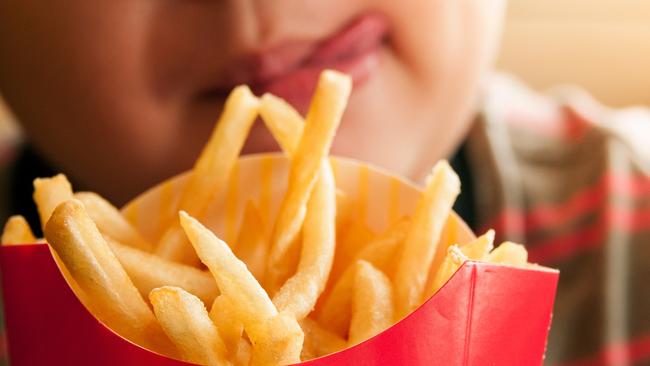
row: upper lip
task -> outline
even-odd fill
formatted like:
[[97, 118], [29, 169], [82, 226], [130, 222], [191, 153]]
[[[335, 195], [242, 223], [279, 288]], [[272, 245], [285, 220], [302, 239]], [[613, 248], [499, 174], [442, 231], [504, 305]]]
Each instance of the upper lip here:
[[386, 18], [382, 15], [373, 13], [364, 15], [352, 21], [330, 36], [320, 40], [312, 41], [289, 41], [260, 52], [247, 55], [239, 59], [227, 70], [225, 78], [221, 79], [219, 83], [211, 85], [210, 92], [216, 92], [225, 93], [237, 84], [263, 85], [271, 82], [297, 69], [309, 67], [324, 67], [338, 61], [353, 57], [366, 51], [384, 42], [388, 29]]

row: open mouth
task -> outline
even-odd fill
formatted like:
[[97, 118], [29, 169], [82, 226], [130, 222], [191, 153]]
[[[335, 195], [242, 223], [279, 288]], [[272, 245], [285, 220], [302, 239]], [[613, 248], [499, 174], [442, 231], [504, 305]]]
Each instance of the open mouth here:
[[313, 42], [296, 42], [288, 43], [246, 58], [235, 65], [229, 75], [230, 80], [219, 87], [207, 89], [201, 95], [207, 98], [225, 97], [231, 88], [238, 84], [248, 84], [257, 95], [270, 92], [287, 100], [303, 113], [305, 112], [314, 89], [319, 75], [323, 69], [334, 69], [349, 74], [357, 87], [370, 77], [379, 65], [381, 50], [387, 41], [388, 23], [385, 17], [379, 14], [371, 13], [360, 16], [337, 32], [325, 39]]

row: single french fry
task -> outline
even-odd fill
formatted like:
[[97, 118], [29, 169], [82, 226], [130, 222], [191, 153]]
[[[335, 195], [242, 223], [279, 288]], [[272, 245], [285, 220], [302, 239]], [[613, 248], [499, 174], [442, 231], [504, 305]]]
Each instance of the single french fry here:
[[357, 344], [378, 334], [393, 324], [394, 308], [392, 284], [386, 275], [372, 266], [371, 264], [365, 261], [359, 261], [356, 264], [352, 303], [352, 315], [349, 334], [349, 345]]
[[152, 290], [149, 296], [156, 316], [166, 333], [176, 346], [184, 360], [195, 363], [214, 366], [231, 365], [227, 358], [226, 347], [217, 329], [210, 319], [203, 303], [195, 296], [178, 287], [166, 286]]
[[231, 359], [235, 359], [239, 351], [239, 346], [241, 343], [243, 331], [243, 325], [238, 319], [234, 309], [236, 305], [232, 303], [231, 299], [223, 295], [219, 295], [214, 301], [210, 310], [209, 315], [219, 331], [219, 332], [222, 337], [228, 353]]
[[460, 218], [455, 215], [449, 215], [446, 220], [436, 247], [436, 251], [429, 267], [428, 276], [427, 274], [428, 281], [433, 279], [439, 268], [447, 255], [448, 249], [451, 245], [458, 245], [457, 234], [456, 232], [459, 225]]
[[299, 322], [304, 333], [304, 342], [301, 357], [302, 361], [305, 361], [337, 352], [347, 347], [347, 343], [344, 339], [320, 326], [316, 321], [310, 318], [304, 318]]
[[484, 260], [494, 248], [494, 240], [495, 234], [494, 230], [488, 230], [486, 233], [480, 236], [476, 239], [470, 242], [459, 246], [461, 251], [468, 259], [473, 260]]
[[49, 178], [36, 178], [33, 182], [34, 189], [33, 198], [36, 204], [43, 232], [52, 213], [59, 204], [73, 198], [73, 194], [72, 187], [66, 176], [62, 174], [58, 174]]
[[332, 265], [336, 242], [335, 228], [336, 224], [336, 189], [333, 174], [328, 159], [323, 159], [318, 180], [309, 200], [303, 228], [303, 236], [301, 256], [297, 271], [280, 289], [273, 298], [274, 303], [279, 311], [290, 314], [299, 320], [307, 316], [313, 309], [319, 296], [322, 292], [326, 284]]
[[304, 122], [302, 117], [294, 108], [281, 98], [267, 93], [260, 98], [260, 114], [267, 127], [282, 149], [289, 157], [293, 157], [303, 132], [304, 126]]
[[107, 241], [111, 249], [143, 297], [148, 298], [149, 293], [156, 288], [166, 286], [173, 286], [182, 288], [198, 297], [205, 305], [210, 305], [219, 293], [216, 282], [210, 273], [187, 265], [166, 260], [144, 251], [114, 241], [109, 238]]
[[[342, 337], [346, 336], [349, 329], [351, 314], [351, 309], [353, 290], [355, 271], [355, 266], [353, 265], [347, 268], [335, 283], [328, 294], [324, 294], [322, 306], [317, 313], [316, 319], [327, 328]], [[403, 243], [411, 224], [410, 218], [402, 218], [396, 223], [392, 225], [390, 229], [372, 242], [365, 248], [358, 253], [353, 262], [354, 263], [362, 260], [370, 263], [376, 268], [387, 274], [390, 273], [392, 263], [398, 248]]]
[[20, 215], [14, 215], [8, 219], [4, 227], [0, 241], [1, 245], [15, 245], [36, 243], [37, 240], [25, 218]]
[[428, 287], [423, 298], [425, 300], [429, 298], [435, 294], [453, 275], [468, 258], [463, 253], [461, 249], [456, 245], [453, 245], [448, 248], [448, 252], [446, 256], [431, 283], [429, 289]]
[[436, 252], [436, 245], [439, 241], [441, 232], [456, 198], [460, 191], [460, 180], [446, 161], [443, 160], [437, 163], [433, 169], [425, 189], [417, 205], [412, 218], [412, 225], [407, 235], [394, 277], [396, 306], [396, 315], [399, 320], [404, 317], [418, 306], [423, 295], [431, 262]]
[[[435, 294], [442, 285], [447, 281], [449, 277], [441, 277], [441, 272], [453, 270], [453, 273], [447, 273], [450, 277], [460, 267], [452, 267], [457, 263], [452, 260], [460, 258], [459, 256], [451, 257], [449, 250], [453, 245], [447, 246], [447, 253], [440, 265], [436, 268], [431, 268], [422, 301], [425, 301]], [[492, 249], [495, 234], [493, 230], [489, 230], [471, 242], [459, 246], [456, 245], [464, 257], [471, 260], [485, 260]], [[453, 253], [457, 253], [455, 249]], [[446, 269], [441, 269], [446, 266]]]
[[265, 271], [266, 261], [270, 243], [267, 236], [267, 224], [258, 208], [253, 201], [249, 201], [245, 208], [237, 239], [233, 245], [232, 250], [236, 256], [246, 264], [250, 272], [254, 275], [258, 282], [262, 283]]
[[[336, 190], [330, 165], [325, 159], [320, 167], [319, 178], [308, 202], [308, 206], [303, 229], [302, 251], [296, 274], [288, 280], [274, 297], [274, 302], [280, 311], [287, 311], [302, 320], [312, 309], [319, 295], [323, 290], [331, 269], [334, 252], [337, 215], [336, 211], [341, 193]], [[305, 124], [299, 113], [283, 100], [268, 94], [262, 97], [260, 113], [267, 126], [288, 156], [293, 159], [299, 144]]]
[[307, 203], [313, 187], [319, 174], [323, 159], [327, 156], [336, 130], [341, 120], [351, 88], [351, 79], [347, 76], [334, 71], [327, 70], [321, 74], [316, 89], [306, 120], [304, 130], [291, 162], [287, 191], [280, 208], [276, 221], [272, 236], [266, 279], [270, 293], [274, 294], [290, 275], [293, 268], [286, 263], [289, 257], [287, 253], [294, 248], [305, 216]]
[[121, 243], [146, 251], [151, 252], [153, 247], [122, 215], [118, 209], [109, 202], [99, 195], [93, 192], [76, 192], [74, 197], [83, 203], [88, 214], [95, 223], [102, 234], [111, 238]]
[[[180, 210], [186, 211], [195, 216], [202, 217], [206, 208], [206, 204], [215, 191], [225, 186], [228, 180], [251, 127], [257, 116], [259, 108], [259, 101], [246, 86], [239, 86], [234, 89], [227, 99], [222, 113], [211, 137], [194, 166], [183, 192], [179, 206]], [[156, 254], [164, 258], [192, 265], [198, 264], [198, 259], [178, 222], [174, 221], [161, 238], [156, 248]]]
[[331, 281], [335, 282], [347, 268], [353, 265], [358, 254], [373, 241], [377, 237], [376, 233], [372, 231], [365, 222], [354, 221], [345, 226], [341, 232], [336, 232], [338, 236], [334, 261], [330, 275]]
[[242, 324], [253, 345], [252, 363], [262, 365], [298, 362], [303, 338], [302, 332], [295, 318], [279, 313], [264, 290], [259, 283], [247, 269], [245, 264], [235, 257], [228, 245], [219, 239], [199, 222], [182, 210], [179, 215], [182, 226], [200, 258], [213, 274], [222, 293], [231, 299], [235, 316]]
[[237, 353], [233, 362], [235, 366], [249, 366], [252, 355], [252, 347], [249, 342], [245, 338], [241, 338], [238, 345], [237, 349]]
[[280, 365], [285, 365], [299, 363], [301, 351], [304, 339], [304, 334], [298, 323], [293, 316], [286, 314], [280, 313], [259, 324], [254, 332], [258, 334], [264, 334], [265, 336], [252, 340], [253, 346], [251, 361], [251, 366]]
[[53, 212], [45, 228], [45, 236], [91, 303], [94, 314], [102, 321], [121, 335], [143, 346], [158, 352], [174, 356], [174, 347], [163, 331], [147, 304], [136, 288], [87, 213], [82, 203], [73, 199], [60, 204]]
[[506, 241], [494, 249], [488, 256], [487, 261], [491, 263], [525, 267], [527, 265], [528, 253], [523, 245]]
[[237, 304], [236, 313], [246, 329], [259, 322], [270, 318], [278, 313], [267, 294], [247, 268], [243, 262], [236, 258], [227, 244], [219, 239], [198, 221], [182, 210], [180, 216], [181, 223], [190, 241], [194, 246], [198, 255], [216, 279], [219, 288], [222, 294], [231, 298], [233, 302]]

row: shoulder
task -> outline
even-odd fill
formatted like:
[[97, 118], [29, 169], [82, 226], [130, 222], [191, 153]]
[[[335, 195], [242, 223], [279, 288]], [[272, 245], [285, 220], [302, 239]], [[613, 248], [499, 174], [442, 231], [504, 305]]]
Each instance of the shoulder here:
[[494, 74], [487, 83], [481, 105], [481, 122], [486, 129], [506, 132], [516, 153], [524, 159], [531, 157], [535, 160], [540, 160], [540, 154], [552, 158], [568, 151], [573, 155], [581, 150], [618, 150], [621, 154], [626, 156], [642, 171], [650, 175], [650, 109], [646, 107], [633, 107], [621, 109], [610, 108], [600, 103], [583, 90], [572, 86], [562, 86], [553, 88], [544, 93], [534, 91], [512, 76], [501, 74]]
[[[495, 75], [486, 87], [480, 114], [467, 142], [471, 171], [476, 177], [477, 217], [482, 226], [499, 228], [506, 238], [530, 243], [531, 255], [541, 262], [557, 260], [579, 247], [563, 243], [579, 242], [584, 247], [594, 248], [604, 241], [607, 233], [606, 226], [597, 220], [625, 217], [638, 217], [645, 206], [644, 199], [650, 189], [650, 110], [645, 108], [611, 109], [597, 102], [586, 93], [576, 88], [561, 87], [542, 94], [534, 91], [512, 77]], [[635, 228], [635, 233], [650, 231], [650, 219]], [[553, 238], [559, 245], [546, 245]], [[589, 238], [594, 245], [588, 246], [585, 238]]]

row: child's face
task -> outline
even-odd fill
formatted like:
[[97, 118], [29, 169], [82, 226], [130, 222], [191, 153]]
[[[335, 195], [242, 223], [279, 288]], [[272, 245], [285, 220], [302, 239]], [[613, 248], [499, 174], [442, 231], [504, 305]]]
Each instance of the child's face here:
[[[504, 0], [348, 0], [308, 1], [286, 0], [169, 0], [39, 1], [27, 0], [0, 4], [0, 90], [24, 126], [31, 142], [56, 166], [77, 181], [120, 202], [171, 175], [189, 168], [207, 139], [228, 90], [238, 83], [250, 84], [258, 95], [268, 91], [286, 98], [304, 113], [318, 73], [321, 68], [336, 68], [352, 74], [356, 85], [334, 146], [334, 153], [366, 160], [410, 176], [421, 174], [421, 168], [450, 153], [462, 138], [481, 77], [485, 74], [496, 48]], [[276, 148], [266, 131], [256, 125], [244, 150], [248, 153]]]

